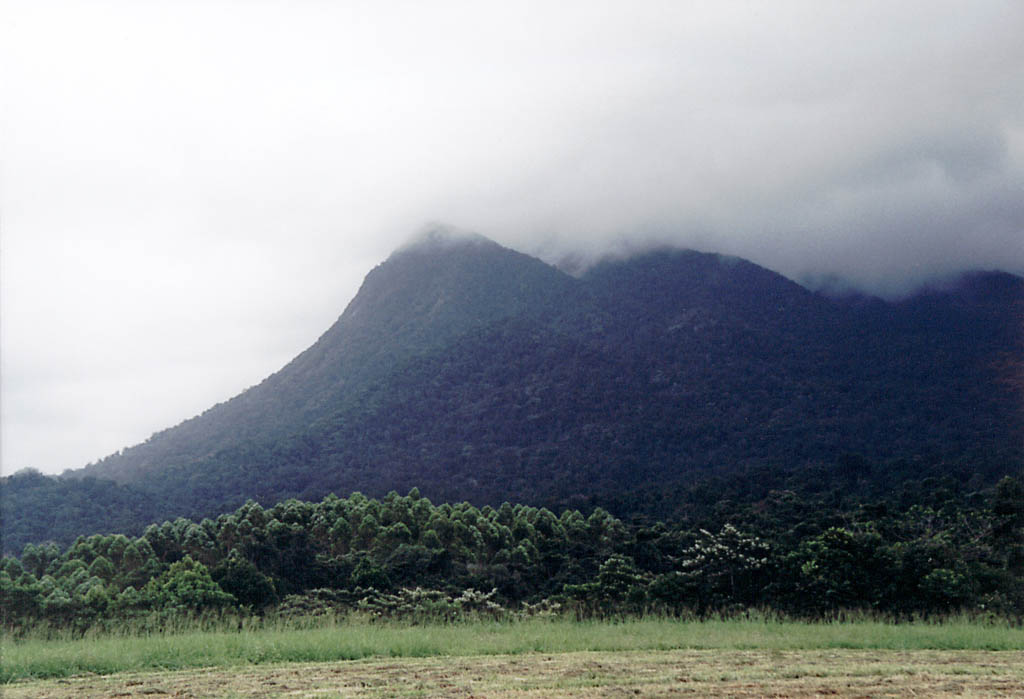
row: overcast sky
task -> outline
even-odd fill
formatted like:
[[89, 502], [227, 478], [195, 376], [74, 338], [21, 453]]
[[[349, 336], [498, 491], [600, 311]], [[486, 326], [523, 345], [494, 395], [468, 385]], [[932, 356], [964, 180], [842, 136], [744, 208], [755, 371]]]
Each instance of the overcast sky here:
[[810, 285], [831, 277], [876, 293], [899, 294], [936, 275], [977, 267], [1024, 273], [1024, 8], [1020, 1], [780, 2], [558, 2], [216, 1], [0, 0], [0, 264], [2, 268], [2, 466], [5, 474], [28, 466], [52, 473], [75, 468], [143, 439], [257, 383], [315, 340], [340, 314], [367, 272], [428, 221], [452, 224], [549, 260], [665, 242], [740, 255]]

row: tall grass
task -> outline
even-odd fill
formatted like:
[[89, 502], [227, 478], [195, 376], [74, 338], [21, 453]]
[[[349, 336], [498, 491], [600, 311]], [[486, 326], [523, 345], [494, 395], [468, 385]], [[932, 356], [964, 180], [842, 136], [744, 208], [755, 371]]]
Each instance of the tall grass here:
[[64, 677], [84, 673], [110, 674], [115, 672], [288, 662], [327, 662], [373, 657], [409, 657], [602, 651], [693, 649], [761, 649], [768, 650], [863, 649], [1024, 650], [1024, 629], [1002, 622], [981, 622], [956, 618], [937, 623], [918, 622], [895, 624], [865, 618], [841, 623], [808, 623], [765, 618], [686, 621], [663, 618], [645, 618], [617, 621], [576, 621], [564, 618], [511, 621], [478, 621], [441, 625], [413, 625], [397, 622], [380, 623], [357, 617], [348, 619], [328, 619], [312, 623], [276, 622], [216, 630], [183, 629], [159, 634], [95, 634], [80, 638], [3, 638], [0, 683], [19, 679]]

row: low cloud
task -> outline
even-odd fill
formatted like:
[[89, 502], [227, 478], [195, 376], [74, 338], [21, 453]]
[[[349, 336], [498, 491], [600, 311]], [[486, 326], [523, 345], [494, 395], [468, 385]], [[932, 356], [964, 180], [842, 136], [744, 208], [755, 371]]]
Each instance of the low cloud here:
[[[3, 468], [6, 473], [28, 465], [54, 471], [82, 464], [145, 437], [263, 378], [311, 343], [340, 313], [367, 272], [427, 221], [443, 221], [551, 261], [595, 259], [605, 254], [665, 243], [743, 256], [809, 285], [842, 284], [893, 297], [932, 278], [971, 268], [998, 268], [1024, 275], [1024, 6], [1013, 2], [725, 2], [409, 3], [156, 2], [117, 0], [97, 6], [62, 0], [13, 0], [0, 33], [0, 64], [5, 84], [1, 125]], [[82, 435], [104, 433], [103, 445]]]

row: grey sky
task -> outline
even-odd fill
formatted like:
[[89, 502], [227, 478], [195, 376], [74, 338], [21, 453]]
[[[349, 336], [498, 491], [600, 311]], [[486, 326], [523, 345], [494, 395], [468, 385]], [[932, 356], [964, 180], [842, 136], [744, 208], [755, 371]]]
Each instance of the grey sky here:
[[834, 277], [875, 293], [899, 294], [936, 275], [977, 267], [1024, 273], [1024, 8], [1020, 2], [538, 2], [98, 1], [0, 0], [0, 261], [2, 276], [2, 463], [5, 474], [26, 466], [52, 472], [77, 467], [179, 422], [261, 380], [315, 340], [344, 309], [365, 273], [427, 221], [448, 222], [549, 260], [667, 242], [743, 256], [804, 282]]

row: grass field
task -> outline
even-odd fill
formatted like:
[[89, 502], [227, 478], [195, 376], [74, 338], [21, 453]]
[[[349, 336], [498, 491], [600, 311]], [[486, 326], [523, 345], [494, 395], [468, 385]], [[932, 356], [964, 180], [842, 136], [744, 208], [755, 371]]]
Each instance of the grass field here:
[[1024, 696], [1024, 651], [839, 650], [702, 650], [545, 653], [453, 657], [365, 659], [347, 662], [257, 665], [164, 672], [137, 672], [13, 683], [3, 688], [5, 699], [56, 697], [212, 697], [269, 696], [323, 697], [332, 696], [387, 697], [402, 696], [479, 697], [714, 696], [746, 697], [763, 696], [789, 697]]
[[414, 658], [538, 654], [548, 653], [724, 650], [765, 652], [851, 650], [892, 651], [1024, 651], [1024, 629], [1004, 623], [982, 623], [952, 620], [941, 624], [895, 624], [865, 620], [830, 624], [741, 619], [697, 622], [652, 618], [613, 622], [532, 619], [515, 622], [479, 622], [418, 626], [398, 623], [334, 622], [303, 629], [283, 625], [230, 631], [189, 631], [151, 635], [109, 635], [72, 639], [3, 639], [0, 679], [4, 684], [19, 680], [217, 667], [245, 667], [273, 663], [326, 663], [374, 658]]

